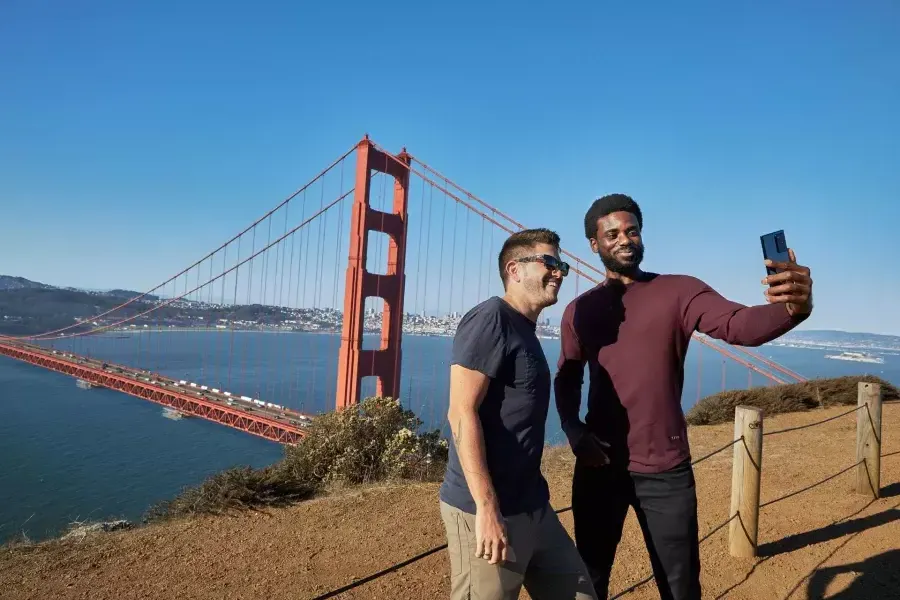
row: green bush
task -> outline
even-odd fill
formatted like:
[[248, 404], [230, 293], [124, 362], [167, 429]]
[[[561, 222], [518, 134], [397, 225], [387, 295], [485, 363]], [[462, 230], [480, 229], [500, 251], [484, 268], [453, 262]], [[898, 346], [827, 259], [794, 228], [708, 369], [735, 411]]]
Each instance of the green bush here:
[[745, 390], [732, 390], [719, 393], [702, 399], [686, 413], [686, 418], [688, 425], [709, 425], [733, 421], [735, 407], [741, 405], [751, 405], [763, 410], [765, 415], [805, 411], [815, 408], [842, 405], [857, 405], [858, 382], [880, 383], [882, 387], [882, 396], [884, 401], [897, 400], [900, 396], [896, 387], [881, 378], [870, 376], [849, 376], [837, 378], [811, 380], [801, 383], [752, 388]]
[[390, 398], [374, 397], [365, 400], [358, 406], [317, 416], [307, 430], [307, 434], [299, 444], [285, 447], [285, 456], [280, 462], [265, 468], [236, 467], [212, 476], [198, 486], [186, 489], [177, 498], [153, 506], [144, 518], [149, 521], [190, 514], [209, 514], [244, 508], [282, 505], [310, 498], [332, 485], [350, 485], [397, 480], [432, 481], [442, 478], [448, 455], [448, 442], [441, 438], [438, 430], [417, 434], [422, 423], [412, 411], [404, 410], [399, 402]]

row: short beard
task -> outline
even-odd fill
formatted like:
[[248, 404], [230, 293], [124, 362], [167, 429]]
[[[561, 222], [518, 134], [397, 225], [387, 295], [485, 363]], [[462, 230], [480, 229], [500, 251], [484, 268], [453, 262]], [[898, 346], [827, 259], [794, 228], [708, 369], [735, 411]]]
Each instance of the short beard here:
[[624, 264], [618, 261], [614, 255], [610, 254], [609, 255], [599, 254], [601, 260], [606, 269], [612, 272], [620, 275], [629, 276], [634, 274], [639, 271], [639, 267], [643, 259], [643, 248], [639, 247], [633, 247], [634, 257], [629, 264]]
[[527, 278], [523, 283], [523, 287], [534, 300], [540, 298], [542, 307], [545, 308], [554, 304], [558, 301], [558, 297], [554, 298], [547, 288], [543, 279]]

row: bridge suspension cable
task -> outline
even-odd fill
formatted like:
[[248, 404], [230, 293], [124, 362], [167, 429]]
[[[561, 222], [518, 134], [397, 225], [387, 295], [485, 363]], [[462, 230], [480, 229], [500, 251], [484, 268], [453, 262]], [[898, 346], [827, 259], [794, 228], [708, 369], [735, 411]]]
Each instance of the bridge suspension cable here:
[[[462, 315], [479, 302], [503, 293], [496, 257], [507, 236], [524, 225], [408, 153], [392, 154], [366, 138], [269, 211], [202, 258], [150, 290], [113, 304], [100, 305], [96, 314], [45, 332], [12, 338], [10, 343], [35, 343], [49, 350], [112, 363], [142, 375], [168, 376], [198, 390], [252, 402], [253, 410], [290, 408], [315, 413], [334, 407], [347, 357], [367, 362], [359, 388], [362, 397], [376, 393], [375, 379], [364, 374], [381, 370], [401, 331], [403, 336], [397, 396], [429, 426], [445, 426], [446, 394], [452, 336]], [[561, 310], [575, 297], [602, 280], [599, 268], [563, 249], [573, 264], [557, 304], [544, 311], [538, 327], [550, 357], [557, 353]], [[777, 384], [791, 371], [763, 358], [701, 338], [702, 343], [747, 370], [750, 385], [754, 372]], [[719, 392], [716, 374], [703, 368], [702, 346], [694, 346], [688, 357], [689, 368], [697, 368], [697, 380], [686, 381], [685, 395]], [[402, 268], [396, 333], [384, 321], [397, 301], [394, 271]], [[358, 324], [360, 349], [341, 350], [348, 342], [348, 322]], [[361, 287], [348, 287], [354, 280], [354, 260], [365, 269]], [[723, 361], [721, 388], [736, 387]], [[362, 294], [362, 301], [355, 305], [354, 294]], [[406, 207], [398, 213], [398, 197]]]

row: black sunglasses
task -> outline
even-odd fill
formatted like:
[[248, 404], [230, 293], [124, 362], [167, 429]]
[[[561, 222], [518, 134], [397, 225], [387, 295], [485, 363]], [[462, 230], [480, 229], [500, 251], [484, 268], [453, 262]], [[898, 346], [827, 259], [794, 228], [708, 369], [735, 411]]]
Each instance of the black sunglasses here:
[[539, 262], [544, 264], [546, 268], [552, 271], [560, 271], [561, 275], [564, 277], [568, 275], [570, 269], [570, 265], [551, 255], [542, 254], [540, 255], [529, 256], [516, 259], [516, 262]]

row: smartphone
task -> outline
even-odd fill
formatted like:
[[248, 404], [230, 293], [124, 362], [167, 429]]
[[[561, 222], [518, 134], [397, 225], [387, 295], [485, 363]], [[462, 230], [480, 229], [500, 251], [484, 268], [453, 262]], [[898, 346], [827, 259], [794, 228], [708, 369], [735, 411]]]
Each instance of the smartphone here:
[[[761, 236], [761, 241], [764, 259], [768, 259], [777, 262], [786, 262], [790, 260], [785, 235], [783, 229]], [[777, 271], [775, 268], [766, 266], [767, 275], [774, 275]]]

